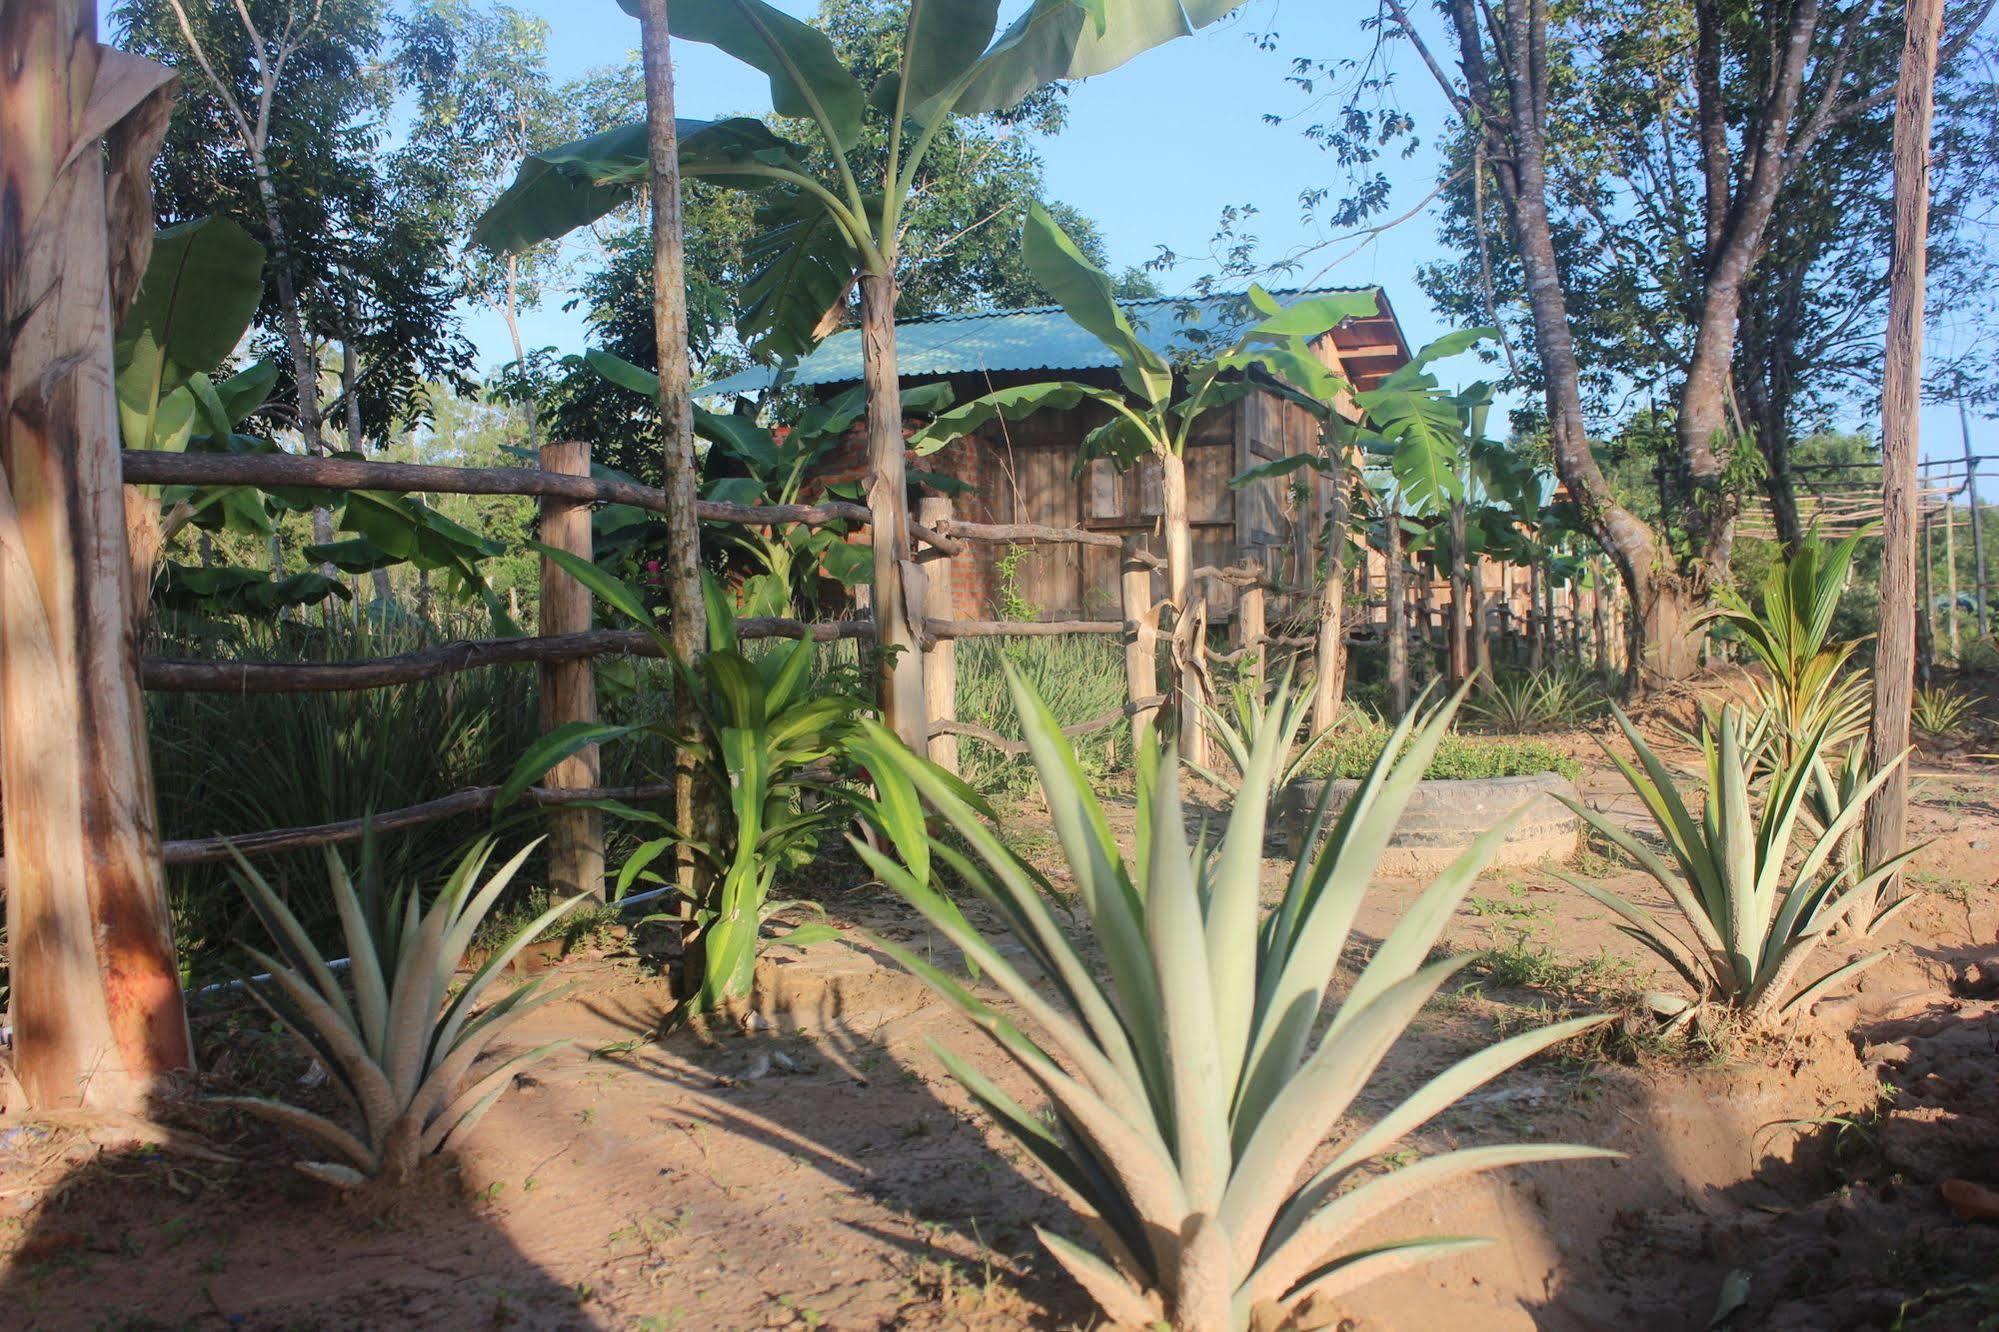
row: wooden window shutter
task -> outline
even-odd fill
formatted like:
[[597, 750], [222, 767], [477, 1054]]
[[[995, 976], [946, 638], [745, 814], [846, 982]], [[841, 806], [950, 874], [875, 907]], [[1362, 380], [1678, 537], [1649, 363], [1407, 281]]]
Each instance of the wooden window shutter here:
[[1086, 470], [1086, 492], [1085, 515], [1087, 519], [1113, 519], [1123, 516], [1120, 480], [1112, 459], [1099, 457], [1090, 461]]
[[1161, 465], [1157, 457], [1148, 455], [1140, 460], [1137, 468], [1140, 494], [1140, 515], [1146, 517], [1156, 517], [1163, 514], [1163, 485]]

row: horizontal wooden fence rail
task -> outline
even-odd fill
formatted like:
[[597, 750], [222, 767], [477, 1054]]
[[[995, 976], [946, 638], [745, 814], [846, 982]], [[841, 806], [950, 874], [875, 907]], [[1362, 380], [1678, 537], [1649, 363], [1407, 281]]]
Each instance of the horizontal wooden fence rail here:
[[991, 543], [1026, 544], [1066, 544], [1089, 545], [1115, 549], [1122, 548], [1122, 538], [1110, 533], [1028, 524], [992, 524], [950, 519], [938, 523], [935, 530], [941, 535]]
[[924, 630], [929, 637], [940, 640], [982, 637], [1024, 637], [1081, 634], [1117, 635], [1124, 632], [1125, 626], [1121, 621], [1095, 620], [1025, 621], [980, 621], [945, 619], [925, 619]]
[[[1163, 696], [1156, 695], [1130, 702], [1098, 716], [1061, 728], [1064, 737], [1077, 738], [1109, 726], [1122, 719], [1162, 707], [1168, 700]], [[1024, 741], [1011, 740], [986, 727], [955, 720], [931, 722], [933, 732], [980, 740], [1013, 757], [1025, 754], [1028, 748]]]
[[[467, 789], [421, 803], [360, 818], [324, 824], [204, 838], [163, 841], [163, 862], [169, 866], [217, 863], [230, 859], [230, 845], [246, 857], [258, 857], [361, 840], [371, 826], [378, 833], [418, 826], [492, 807], [501, 789], [498, 785]], [[664, 799], [674, 792], [671, 782], [628, 786], [554, 790], [532, 786], [518, 797], [522, 805], [545, 807], [609, 800], [626, 802]], [[0, 861], [0, 886], [5, 884], [5, 864]]]
[[[645, 631], [601, 629], [566, 635], [456, 641], [393, 656], [366, 659], [310, 662], [193, 659], [148, 657], [141, 662], [141, 687], [154, 692], [269, 693], [356, 691], [407, 683], [503, 664], [579, 660], [605, 655], [664, 656], [657, 641]], [[810, 638], [820, 642], [873, 636], [872, 622], [864, 619], [812, 622], [770, 617], [746, 617], [736, 623], [739, 638]]]

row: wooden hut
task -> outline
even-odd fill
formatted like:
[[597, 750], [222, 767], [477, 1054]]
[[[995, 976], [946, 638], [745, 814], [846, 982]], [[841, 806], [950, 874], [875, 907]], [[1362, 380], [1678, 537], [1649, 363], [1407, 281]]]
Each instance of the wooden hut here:
[[[1279, 590], [1307, 583], [1328, 490], [1311, 470], [1233, 490], [1228, 481], [1257, 463], [1317, 448], [1319, 426], [1308, 412], [1274, 392], [1260, 389], [1203, 417], [1188, 449], [1187, 476], [1196, 563], [1220, 567], [1251, 562], [1263, 567]], [[910, 466], [969, 485], [954, 501], [956, 516], [985, 521], [1155, 534], [1161, 512], [1158, 464], [1150, 459], [1122, 472], [1101, 458], [1078, 468], [1085, 436], [1111, 416], [1108, 407], [1087, 401], [1071, 411], [1043, 411], [1019, 422], [998, 421]], [[899, 367], [904, 387], [948, 381], [960, 402], [1006, 386], [1060, 379], [1115, 388], [1117, 363], [1111, 352], [1054, 306], [952, 315], [902, 322], [898, 329]], [[981, 619], [1002, 607], [1043, 619], [1118, 619], [1119, 601], [1116, 551], [1072, 545], [1020, 547], [1011, 552], [981, 545], [952, 562], [953, 606], [932, 608], [931, 614]], [[1254, 315], [1242, 296], [1144, 299], [1124, 306], [1139, 336], [1170, 359], [1231, 343]], [[1384, 292], [1372, 287], [1376, 314], [1346, 321], [1313, 339], [1314, 351], [1358, 388], [1370, 388], [1408, 359], [1408, 347]], [[830, 336], [797, 365], [789, 383], [828, 394], [851, 386], [862, 378], [859, 333], [848, 329]], [[753, 369], [701, 388], [703, 397], [754, 393], [771, 386], [771, 372]], [[1206, 589], [1211, 617], [1225, 620], [1232, 612], [1237, 590], [1218, 581]], [[1281, 302], [1323, 296], [1341, 289], [1274, 292]]]

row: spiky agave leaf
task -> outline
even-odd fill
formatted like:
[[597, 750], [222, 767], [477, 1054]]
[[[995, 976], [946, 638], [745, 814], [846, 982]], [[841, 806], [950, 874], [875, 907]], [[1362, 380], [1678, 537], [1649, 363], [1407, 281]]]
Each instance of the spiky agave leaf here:
[[1028, 1019], [1032, 1036], [937, 966], [889, 940], [876, 943], [957, 1009], [1050, 1099], [1052, 1122], [1031, 1114], [967, 1062], [941, 1052], [947, 1069], [1079, 1207], [1093, 1214], [1107, 1260], [1056, 1234], [1043, 1236], [1051, 1252], [1113, 1317], [1232, 1329], [1395, 1267], [1456, 1251], [1471, 1240], [1417, 1238], [1344, 1255], [1338, 1245], [1356, 1226], [1409, 1193], [1476, 1170], [1598, 1155], [1590, 1149], [1529, 1143], [1450, 1154], [1386, 1187], [1365, 1182], [1343, 1195], [1355, 1172], [1478, 1085], [1551, 1045], [1605, 1019], [1593, 1016], [1507, 1039], [1454, 1063], [1345, 1145], [1332, 1165], [1295, 1189], [1292, 1183], [1425, 1002], [1468, 960], [1428, 961], [1441, 930], [1506, 829], [1496, 827], [1423, 894], [1380, 947], [1314, 1047], [1311, 1033], [1374, 867], [1456, 703], [1403, 724], [1311, 863], [1292, 873], [1278, 911], [1257, 927], [1263, 812], [1295, 712], [1284, 689], [1243, 746], [1245, 780], [1220, 845], [1189, 848], [1174, 767], [1144, 763], [1138, 872], [1128, 866], [1067, 743], [1031, 688], [1010, 681], [1082, 909], [1110, 966], [1099, 977], [1045, 905], [1048, 888], [920, 758], [884, 743], [879, 750], [964, 839], [969, 855], [940, 845], [934, 851], [994, 907], [1047, 977], [1048, 992], [1025, 978], [923, 880], [864, 843], [854, 845], [876, 874], [964, 952]]
[[363, 864], [370, 900], [364, 904], [336, 853], [327, 855], [331, 888], [351, 953], [350, 970], [357, 991], [352, 1002], [273, 890], [239, 855], [238, 881], [296, 967], [248, 948], [248, 955], [270, 973], [274, 995], [253, 986], [249, 994], [306, 1044], [347, 1090], [362, 1118], [361, 1135], [308, 1111], [261, 1098], [217, 1098], [222, 1103], [312, 1137], [346, 1157], [349, 1164], [301, 1163], [301, 1171], [346, 1187], [390, 1170], [391, 1143], [418, 1143], [432, 1151], [485, 1113], [521, 1063], [543, 1057], [563, 1041], [525, 1052], [488, 1071], [469, 1092], [460, 1086], [476, 1061], [504, 1030], [555, 995], [532, 983], [475, 1012], [479, 996], [523, 947], [582, 898], [560, 902], [513, 934], [447, 1005], [445, 993], [481, 923], [533, 848], [533, 843], [480, 884], [493, 845], [484, 840], [472, 846], [424, 913], [414, 891], [403, 892], [398, 903], [383, 903], [370, 861]]

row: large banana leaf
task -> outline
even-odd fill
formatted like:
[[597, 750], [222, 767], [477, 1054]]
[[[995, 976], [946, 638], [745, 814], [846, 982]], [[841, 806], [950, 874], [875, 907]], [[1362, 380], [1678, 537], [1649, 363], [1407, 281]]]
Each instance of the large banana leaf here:
[[[827, 34], [759, 0], [672, 0], [670, 29], [674, 39], [709, 44], [769, 75], [772, 105], [779, 116], [816, 120], [841, 149], [850, 147], [859, 136], [866, 97], [864, 89], [846, 68]], [[636, 17], [639, 10], [634, 0], [620, 0], [621, 7]]]
[[265, 248], [234, 221], [223, 217], [208, 217], [164, 229], [158, 235], [138, 292], [117, 334], [114, 356], [121, 428], [126, 448], [149, 449], [175, 442], [183, 445], [192, 425], [197, 401], [184, 389], [192, 377], [224, 363], [243, 336], [261, 300]]
[[[522, 250], [589, 224], [629, 201], [649, 170], [647, 124], [640, 120], [527, 156], [510, 185], [474, 223], [472, 238], [475, 243], [501, 253]], [[710, 121], [684, 119], [676, 121], [681, 169], [687, 177], [714, 173], [718, 179], [756, 186], [766, 182], [762, 176], [729, 176], [750, 167], [797, 170], [793, 146], [755, 118], [739, 117]]]
[[744, 246], [744, 259], [753, 271], [739, 294], [738, 330], [744, 342], [763, 354], [786, 360], [799, 358], [812, 349], [833, 323], [853, 283], [858, 264], [858, 250], [841, 225], [814, 197], [793, 188], [773, 191], [755, 213], [756, 232]]
[[996, 31], [999, 0], [911, 0], [905, 29], [902, 77], [906, 107], [921, 107], [942, 92], [977, 62]]
[[1045, 207], [1038, 203], [1031, 204], [1022, 241], [1023, 261], [1036, 280], [1073, 321], [1104, 343], [1120, 359], [1119, 375], [1127, 390], [1141, 401], [1154, 407], [1164, 404], [1172, 393], [1173, 371], [1164, 358], [1141, 340], [1116, 300], [1109, 276], [1083, 255]]
[[1240, 0], [1037, 0], [1008, 27], [976, 63], [955, 99], [946, 94], [916, 112], [926, 122], [939, 113], [977, 114], [1009, 109], [1030, 93], [1051, 82], [1088, 77], [1115, 69], [1139, 54], [1212, 23], [1235, 9]]

